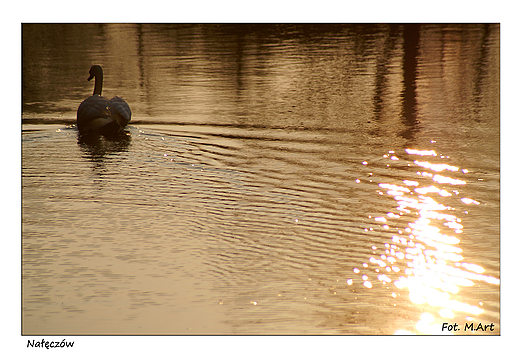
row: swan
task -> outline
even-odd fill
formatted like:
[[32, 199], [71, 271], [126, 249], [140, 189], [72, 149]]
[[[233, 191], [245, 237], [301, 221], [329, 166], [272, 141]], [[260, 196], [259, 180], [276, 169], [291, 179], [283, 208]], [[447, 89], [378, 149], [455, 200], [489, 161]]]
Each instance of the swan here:
[[117, 96], [109, 100], [105, 97], [101, 96], [103, 81], [103, 71], [101, 66], [97, 65], [93, 65], [89, 72], [90, 75], [87, 80], [89, 81], [95, 78], [95, 83], [93, 95], [86, 99], [79, 105], [77, 113], [77, 127], [80, 133], [90, 133], [117, 134], [121, 132], [131, 119], [131, 111], [129, 105], [121, 98]]

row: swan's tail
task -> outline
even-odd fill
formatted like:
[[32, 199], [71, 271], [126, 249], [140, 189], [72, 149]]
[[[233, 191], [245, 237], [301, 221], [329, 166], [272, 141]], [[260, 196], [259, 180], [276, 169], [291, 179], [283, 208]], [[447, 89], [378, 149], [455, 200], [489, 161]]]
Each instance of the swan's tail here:
[[[86, 133], [91, 132], [96, 132], [111, 131], [111, 127], [114, 126], [114, 122], [113, 118], [109, 117], [105, 118], [97, 118], [90, 121], [84, 125], [81, 129], [81, 131]], [[117, 123], [117, 130], [119, 130], [119, 126]]]

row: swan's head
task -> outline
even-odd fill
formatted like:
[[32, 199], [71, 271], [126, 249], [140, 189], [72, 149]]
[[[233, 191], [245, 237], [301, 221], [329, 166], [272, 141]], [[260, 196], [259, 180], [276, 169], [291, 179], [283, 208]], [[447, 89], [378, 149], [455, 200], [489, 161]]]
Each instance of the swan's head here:
[[102, 78], [103, 74], [103, 71], [101, 66], [97, 65], [93, 65], [90, 70], [89, 73], [90, 75], [87, 80], [89, 81], [96, 77]]

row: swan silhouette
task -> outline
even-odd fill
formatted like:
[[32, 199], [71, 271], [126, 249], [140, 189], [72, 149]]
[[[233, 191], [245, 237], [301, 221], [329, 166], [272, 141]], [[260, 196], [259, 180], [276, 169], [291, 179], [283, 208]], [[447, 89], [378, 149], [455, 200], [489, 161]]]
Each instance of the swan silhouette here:
[[77, 126], [80, 133], [88, 134], [89, 133], [110, 134], [114, 135], [122, 132], [124, 127], [127, 125], [131, 118], [131, 111], [129, 105], [121, 98], [117, 96], [109, 100], [101, 95], [103, 83], [103, 71], [101, 66], [97, 65], [93, 65], [89, 71], [90, 75], [87, 80], [89, 81], [95, 78], [94, 94], [82, 102], [79, 107], [77, 113]]

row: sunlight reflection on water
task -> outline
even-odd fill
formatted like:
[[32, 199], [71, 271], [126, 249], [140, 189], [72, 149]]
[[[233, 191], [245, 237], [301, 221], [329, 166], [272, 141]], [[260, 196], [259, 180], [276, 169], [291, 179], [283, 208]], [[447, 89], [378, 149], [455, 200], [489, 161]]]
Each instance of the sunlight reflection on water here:
[[[460, 209], [437, 201], [443, 198], [460, 194], [452, 186], [465, 185], [466, 181], [441, 175], [418, 171], [416, 175], [434, 181], [443, 186], [428, 185], [412, 180], [403, 180], [401, 185], [382, 182], [377, 185], [397, 201], [396, 212], [387, 212], [387, 217], [373, 217], [374, 221], [379, 222], [384, 230], [394, 229], [398, 232], [382, 247], [372, 246], [374, 256], [369, 259], [370, 265], [363, 263], [364, 268], [370, 267], [377, 274], [377, 281], [371, 282], [367, 273], [361, 276], [363, 286], [370, 289], [374, 283], [387, 284], [393, 283], [398, 289], [408, 291], [410, 302], [417, 305], [429, 305], [436, 313], [423, 313], [415, 326], [416, 331], [398, 329], [395, 334], [452, 334], [452, 331], [443, 331], [442, 321], [455, 318], [456, 313], [463, 314], [468, 322], [484, 312], [483, 308], [464, 302], [464, 296], [459, 295], [461, 287], [472, 287], [477, 281], [499, 286], [500, 280], [492, 276], [484, 275], [485, 269], [479, 265], [464, 262], [461, 248], [457, 246], [461, 241], [455, 236], [463, 232], [462, 219], [458, 216]], [[436, 172], [448, 171], [457, 172], [460, 168], [450, 165], [414, 160], [415, 165]], [[432, 150], [405, 149], [406, 154], [437, 157], [437, 153]], [[481, 203], [465, 196], [459, 200], [466, 205]], [[396, 161], [400, 159], [391, 151], [383, 158]], [[404, 219], [407, 226], [403, 229], [394, 225], [395, 221]], [[353, 273], [360, 275], [362, 270], [354, 268]], [[449, 229], [448, 233], [438, 225], [441, 224]], [[349, 286], [354, 283], [354, 279], [348, 279]], [[365, 160], [362, 165], [370, 165]], [[468, 169], [461, 172], [467, 173]]]

